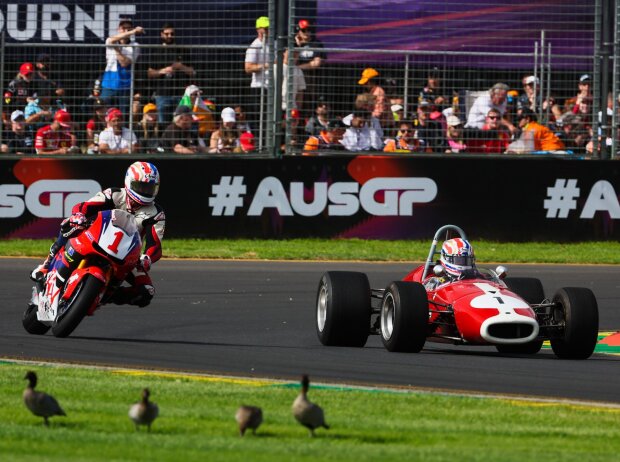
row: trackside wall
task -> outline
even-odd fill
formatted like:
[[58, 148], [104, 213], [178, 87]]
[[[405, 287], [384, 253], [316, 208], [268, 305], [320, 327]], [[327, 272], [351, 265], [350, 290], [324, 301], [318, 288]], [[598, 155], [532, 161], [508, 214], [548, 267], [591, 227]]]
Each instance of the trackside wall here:
[[[620, 235], [620, 205], [618, 199], [620, 188], [620, 164], [614, 161], [588, 161], [551, 158], [495, 158], [346, 156], [342, 157], [291, 157], [273, 160], [236, 158], [204, 159], [159, 158], [153, 161], [161, 171], [162, 183], [158, 200], [165, 209], [167, 217], [167, 237], [257, 238], [329, 237], [334, 238], [427, 239], [440, 225], [451, 223], [464, 227], [471, 239], [576, 241], [618, 239]], [[124, 172], [132, 159], [25, 159], [0, 160], [0, 237], [5, 238], [52, 238], [57, 232], [59, 223], [75, 203], [87, 199], [102, 187], [122, 186]]]

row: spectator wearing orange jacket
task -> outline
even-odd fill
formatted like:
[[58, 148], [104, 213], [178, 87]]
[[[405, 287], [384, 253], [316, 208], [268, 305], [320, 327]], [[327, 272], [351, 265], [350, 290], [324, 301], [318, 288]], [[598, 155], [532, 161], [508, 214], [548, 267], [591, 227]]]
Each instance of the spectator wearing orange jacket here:
[[538, 123], [536, 114], [530, 108], [522, 108], [518, 113], [519, 126], [523, 132], [528, 131], [533, 132], [534, 146], [534, 150], [539, 151], [547, 151], [564, 150], [565, 146], [563, 142], [547, 127]]
[[333, 120], [328, 123], [327, 127], [322, 129], [318, 135], [309, 137], [304, 146], [304, 155], [315, 154], [315, 151], [344, 150], [344, 146], [340, 142], [347, 126], [340, 120]]

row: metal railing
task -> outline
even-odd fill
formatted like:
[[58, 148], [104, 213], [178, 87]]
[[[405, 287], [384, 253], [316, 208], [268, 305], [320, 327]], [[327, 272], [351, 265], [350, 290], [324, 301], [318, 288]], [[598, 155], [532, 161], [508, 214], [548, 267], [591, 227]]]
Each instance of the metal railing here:
[[[429, 71], [436, 69], [438, 56], [443, 64], [437, 70], [446, 84], [445, 89], [459, 96], [465, 91], [478, 91], [487, 89], [497, 82], [503, 82], [520, 91], [523, 75], [530, 74], [539, 79], [536, 91], [541, 102], [554, 96], [561, 101], [575, 95], [575, 84], [582, 73], [591, 73], [592, 61], [581, 56], [556, 54], [543, 34], [530, 53], [370, 49], [296, 47], [294, 39], [294, 25], [292, 21], [279, 46], [274, 33], [270, 38], [270, 62], [281, 63], [285, 52], [291, 55], [304, 51], [319, 51], [327, 54], [327, 58], [305, 91], [308, 96], [301, 107], [295, 107], [292, 100], [296, 87], [295, 65], [289, 65], [279, 81], [276, 72], [267, 88], [262, 91], [258, 111], [247, 115], [247, 121], [254, 134], [256, 148], [252, 155], [269, 157], [301, 154], [306, 136], [301, 126], [314, 113], [319, 97], [328, 102], [331, 111], [330, 118], [342, 119], [353, 110], [356, 96], [364, 91], [357, 81], [364, 68], [371, 67], [378, 69], [385, 82], [394, 82], [394, 99], [402, 102], [404, 118], [411, 119], [419, 99], [418, 89], [424, 86]], [[62, 82], [66, 91], [64, 102], [79, 124], [83, 124], [86, 114], [78, 115], [81, 100], [87, 98], [93, 82], [100, 76], [105, 63], [105, 44], [73, 44], [69, 47], [61, 43], [3, 43], [0, 52], [0, 80], [5, 83], [15, 74], [26, 56], [35, 56], [43, 51], [52, 55], [54, 66], [52, 76]], [[247, 46], [233, 45], [177, 45], [179, 49], [192, 53], [193, 62], [199, 70], [195, 79], [189, 79], [186, 84], [196, 84], [202, 91], [202, 97], [213, 101], [215, 109], [210, 109], [214, 129], [220, 121], [221, 110], [227, 107], [244, 106], [251, 77], [243, 72], [243, 61]], [[142, 108], [152, 100], [152, 90], [143, 72], [149, 64], [150, 53], [161, 46], [140, 44], [141, 56], [131, 67], [130, 105], [125, 125], [132, 131], [139, 125]], [[595, 61], [593, 71], [594, 103], [589, 115], [596, 126], [600, 103], [599, 78], [601, 70]], [[617, 50], [613, 56], [613, 95], [617, 94], [617, 75], [620, 62]], [[551, 64], [556, 58], [574, 62], [573, 69], [552, 69]], [[0, 103], [4, 126], [10, 125], [10, 109], [3, 98]], [[545, 109], [541, 105], [536, 107], [541, 120], [549, 122], [551, 118], [549, 106]], [[497, 59], [496, 67], [479, 67], [478, 59]], [[616, 127], [617, 98], [613, 98], [612, 127]], [[617, 139], [613, 136], [609, 155], [615, 159]], [[275, 91], [284, 80], [287, 91]], [[289, 101], [283, 101], [282, 93], [288, 94]], [[528, 63], [514, 67], [513, 62]], [[84, 140], [78, 137], [84, 152]], [[283, 120], [277, 116], [283, 110]], [[184, 96], [177, 92], [179, 100]], [[597, 136], [592, 138], [596, 146]], [[139, 103], [133, 104], [135, 96]]]

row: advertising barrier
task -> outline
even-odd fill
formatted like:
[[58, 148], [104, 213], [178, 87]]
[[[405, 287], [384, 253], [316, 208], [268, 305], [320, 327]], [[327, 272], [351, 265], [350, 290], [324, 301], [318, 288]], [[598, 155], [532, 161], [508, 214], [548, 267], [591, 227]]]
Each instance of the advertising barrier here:
[[[236, 158], [184, 159], [162, 158], [153, 160], [160, 171], [162, 181], [158, 201], [167, 213], [166, 237], [231, 238], [283, 238], [306, 237], [396, 239], [427, 239], [439, 225], [450, 223], [466, 229], [470, 238], [518, 241], [577, 241], [619, 239], [620, 205], [616, 188], [620, 188], [620, 164], [613, 161], [594, 162], [553, 158], [492, 158], [352, 156], [348, 157], [293, 157], [273, 160]], [[56, 235], [60, 221], [69, 214], [73, 205], [108, 187], [121, 187], [130, 159], [26, 159], [2, 160], [0, 179], [0, 237], [5, 238], [51, 238]]]

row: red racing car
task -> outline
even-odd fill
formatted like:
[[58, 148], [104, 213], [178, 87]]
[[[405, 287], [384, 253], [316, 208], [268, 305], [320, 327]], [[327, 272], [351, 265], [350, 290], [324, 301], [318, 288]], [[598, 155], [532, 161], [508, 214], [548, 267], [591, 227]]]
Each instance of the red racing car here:
[[[325, 273], [319, 283], [316, 306], [316, 330], [322, 345], [364, 347], [370, 334], [380, 335], [385, 348], [390, 351], [420, 352], [427, 340], [464, 345], [493, 345], [500, 353], [521, 354], [536, 354], [545, 340], [549, 340], [553, 351], [559, 359], [585, 359], [591, 356], [596, 345], [598, 333], [598, 306], [593, 292], [587, 288], [567, 287], [558, 290], [552, 299], [545, 298], [543, 287], [539, 279], [521, 277], [507, 278], [505, 267], [499, 266], [494, 270], [477, 268], [473, 262], [473, 254], [464, 232], [458, 226], [446, 225], [436, 231], [426, 263], [413, 270], [400, 281], [391, 282], [385, 289], [371, 289], [366, 274], [357, 272], [331, 271]], [[446, 236], [456, 233], [460, 237], [445, 242], [440, 253], [436, 246], [444, 232]], [[454, 266], [465, 270], [454, 272]], [[449, 249], [456, 242], [459, 248]], [[441, 253], [441, 259], [436, 261], [436, 256]], [[450, 260], [446, 255], [456, 256]]]

